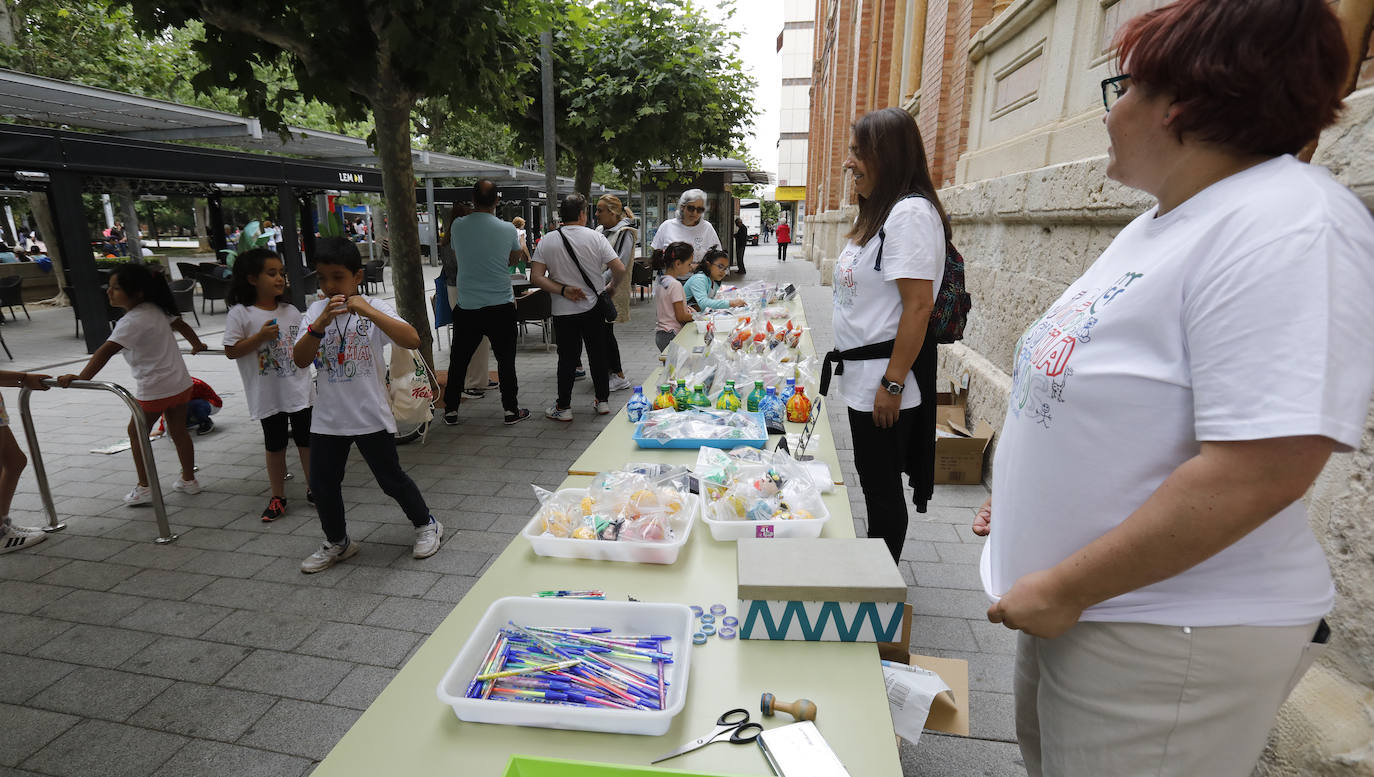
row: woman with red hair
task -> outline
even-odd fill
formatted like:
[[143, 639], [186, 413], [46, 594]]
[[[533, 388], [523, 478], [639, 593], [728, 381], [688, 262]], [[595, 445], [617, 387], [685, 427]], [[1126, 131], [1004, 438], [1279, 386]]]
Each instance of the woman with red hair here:
[[1359, 448], [1374, 380], [1374, 227], [1368, 208], [1326, 173], [1291, 156], [1334, 120], [1347, 61], [1338, 23], [1323, 0], [1183, 0], [1130, 20], [1117, 36], [1119, 75], [1103, 80], [1109, 178], [1153, 195], [1159, 203], [1126, 226], [1097, 261], [1025, 332], [1016, 346], [1010, 402], [995, 461], [992, 497], [976, 518], [974, 532], [989, 534], [983, 565], [990, 620], [1020, 631], [1015, 680], [1018, 738], [1030, 775], [1191, 775], [1250, 776], [1278, 709], [1329, 634], [1323, 620], [1335, 597], [1330, 573], [1300, 500], [1332, 454]]

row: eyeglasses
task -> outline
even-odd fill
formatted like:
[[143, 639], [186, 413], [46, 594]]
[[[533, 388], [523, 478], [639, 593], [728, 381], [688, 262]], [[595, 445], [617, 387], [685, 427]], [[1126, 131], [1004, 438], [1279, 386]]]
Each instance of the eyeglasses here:
[[1125, 83], [1132, 77], [1128, 74], [1123, 74], [1111, 78], [1103, 79], [1101, 83], [1102, 96], [1104, 107], [1109, 113], [1114, 104], [1128, 91]]
[[712, 264], [713, 269], [718, 270], [723, 272], [729, 269], [729, 264]]
[[686, 205], [682, 207], [683, 212], [698, 213], [705, 213], [705, 208], [703, 207], [690, 205]]

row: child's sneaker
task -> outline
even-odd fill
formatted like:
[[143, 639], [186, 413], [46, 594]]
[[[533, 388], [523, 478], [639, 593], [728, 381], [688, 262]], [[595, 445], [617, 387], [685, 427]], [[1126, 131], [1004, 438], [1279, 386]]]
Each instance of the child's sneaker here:
[[0, 554], [16, 551], [39, 544], [47, 539], [46, 534], [41, 531], [37, 534], [21, 533], [17, 531], [7, 523], [0, 524]]
[[609, 382], [609, 390], [613, 392], [630, 389], [632, 386], [631, 382], [625, 377], [617, 375], [611, 375]]
[[199, 424], [196, 430], [196, 435], [201, 436], [205, 435], [213, 430], [215, 426], [213, 420], [207, 417]]
[[597, 415], [606, 415], [612, 412], [611, 407], [608, 401], [594, 401], [594, 410]]
[[513, 425], [530, 417], [530, 410], [522, 408], [515, 412], [507, 412], [504, 416], [504, 425]]
[[202, 489], [197, 479], [193, 478], [190, 480], [179, 480], [173, 484], [173, 490], [191, 495], [199, 494]]
[[125, 504], [131, 506], [149, 504], [152, 500], [152, 494], [150, 486], [137, 485], [127, 494], [122, 498]]
[[585, 378], [587, 374], [585, 369], [581, 367], [577, 367], [574, 372], [574, 380], [579, 380]]
[[274, 496], [270, 500], [268, 505], [264, 510], [261, 517], [262, 522], [272, 522], [286, 513], [287, 505], [286, 498]]
[[309, 574], [316, 573], [327, 569], [340, 561], [350, 558], [358, 553], [361, 545], [347, 538], [344, 543], [334, 544], [327, 542], [323, 543], [321, 548], [301, 562], [300, 568], [302, 573]]
[[574, 419], [571, 408], [565, 408], [561, 409], [554, 405], [545, 410], [545, 416], [550, 419], [562, 422], [570, 422]]
[[462, 397], [469, 399], [482, 399], [485, 395], [485, 391], [481, 389], [466, 388], [462, 392]]
[[446, 425], [455, 426], [459, 423], [459, 415], [457, 409], [446, 409], [443, 415], [443, 419]]
[[444, 526], [430, 515], [430, 522], [426, 525], [415, 528], [416, 537], [413, 549], [413, 557], [417, 559], [429, 558], [439, 550]]
[[489, 380], [485, 390], [498, 390], [500, 385], [498, 381], [494, 380]]

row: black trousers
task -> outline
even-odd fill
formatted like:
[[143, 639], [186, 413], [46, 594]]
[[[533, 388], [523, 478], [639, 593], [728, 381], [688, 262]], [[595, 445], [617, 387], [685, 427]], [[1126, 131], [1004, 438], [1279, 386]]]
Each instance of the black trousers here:
[[605, 324], [606, 336], [606, 359], [609, 373], [620, 375], [623, 371], [623, 367], [617, 340], [614, 333], [614, 325], [610, 323]]
[[321, 525], [327, 540], [332, 543], [342, 543], [347, 536], [344, 507], [341, 488], [350, 448], [356, 444], [381, 489], [398, 503], [413, 526], [422, 526], [428, 523], [430, 515], [427, 505], [417, 486], [401, 467], [393, 433], [383, 430], [372, 434], [353, 436], [311, 434], [310, 486], [315, 498]]
[[599, 312], [594, 308], [583, 313], [553, 317], [553, 324], [558, 350], [557, 381], [557, 407], [563, 410], [570, 407], [575, 371], [581, 359], [582, 350], [585, 344], [588, 360], [588, 371], [593, 383], [596, 401], [605, 401], [609, 399], [609, 369], [607, 351], [609, 326]]
[[740, 273], [744, 273], [745, 269], [744, 260], [747, 243], [747, 240], [736, 239], [735, 243], [736, 253], [736, 263]]
[[780, 242], [778, 245], [778, 257], [781, 262], [786, 260], [787, 249], [790, 243], [786, 243]]
[[894, 559], [899, 560], [904, 544], [908, 521], [907, 505], [902, 480], [910, 442], [912, 425], [916, 422], [918, 407], [900, 411], [898, 421], [891, 427], [882, 430], [874, 424], [873, 413], [857, 411], [851, 408], [848, 413], [855, 453], [855, 463], [867, 511], [868, 537], [883, 539]]
[[456, 410], [460, 404], [466, 370], [483, 337], [487, 337], [496, 360], [503, 408], [508, 413], [518, 412], [518, 385], [515, 367], [517, 325], [516, 308], [513, 302], [475, 309], [464, 309], [455, 306], [453, 310], [453, 340], [450, 353], [449, 378], [445, 386], [444, 397], [445, 408]]

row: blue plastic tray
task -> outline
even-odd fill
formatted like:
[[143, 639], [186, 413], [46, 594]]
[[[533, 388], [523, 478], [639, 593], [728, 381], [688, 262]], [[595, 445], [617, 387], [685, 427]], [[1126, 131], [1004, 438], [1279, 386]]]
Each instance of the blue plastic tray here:
[[[760, 438], [708, 439], [686, 438], [665, 441], [643, 437], [643, 422], [637, 424], [632, 438], [638, 447], [649, 449], [674, 448], [683, 449], [697, 449], [703, 447], [710, 447], [726, 449], [742, 446], [761, 448], [765, 446], [768, 440], [766, 432]], [[755, 413], [744, 413], [755, 419], [761, 429], [767, 429], [762, 413]]]

